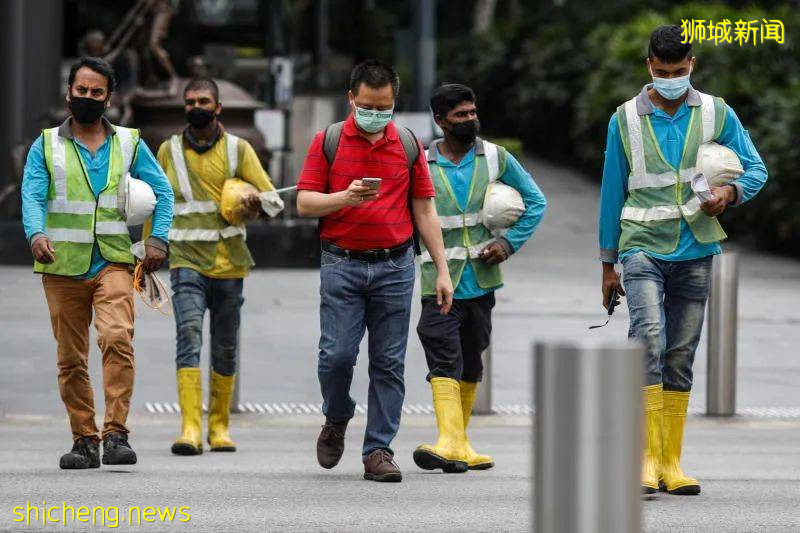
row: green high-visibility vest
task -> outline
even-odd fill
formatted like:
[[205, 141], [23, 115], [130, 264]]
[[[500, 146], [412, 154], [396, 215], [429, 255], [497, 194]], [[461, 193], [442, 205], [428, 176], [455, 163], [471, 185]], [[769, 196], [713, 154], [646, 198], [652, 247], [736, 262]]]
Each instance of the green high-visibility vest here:
[[[435, 156], [429, 155], [428, 163], [435, 190], [435, 201], [442, 231], [449, 272], [454, 287], [458, 286], [467, 261], [472, 267], [479, 286], [485, 290], [500, 286], [503, 282], [502, 273], [499, 265], [490, 265], [479, 259], [480, 252], [490, 243], [495, 240], [491, 232], [483, 223], [482, 209], [489, 184], [497, 180], [505, 172], [506, 152], [504, 148], [478, 138], [475, 145], [475, 157], [474, 170], [467, 203], [464, 209], [460, 207], [449, 181], [444, 171], [435, 161]], [[423, 296], [435, 295], [435, 283], [437, 271], [429, 253], [423, 244], [421, 262], [421, 290]], [[429, 154], [436, 154], [435, 143], [428, 150]]]
[[[211, 269], [215, 261], [217, 244], [221, 238], [228, 250], [231, 262], [234, 266], [249, 268], [255, 264], [245, 242], [246, 232], [244, 225], [229, 225], [221, 215], [218, 203], [212, 199], [196, 178], [194, 170], [188, 167], [185, 161], [182, 134], [171, 136], [169, 155], [165, 171], [175, 195], [174, 216], [169, 234], [171, 259], [173, 264], [187, 264], [194, 265], [203, 270]], [[226, 133], [218, 142], [225, 142], [227, 177], [234, 178], [244, 151], [243, 141], [236, 136]]]
[[47, 211], [45, 221], [45, 233], [51, 241], [55, 250], [56, 260], [50, 264], [34, 263], [35, 272], [71, 276], [82, 275], [89, 271], [94, 243], [97, 242], [101, 254], [108, 262], [134, 264], [134, 258], [130, 250], [131, 242], [123, 211], [124, 181], [127, 177], [138, 147], [139, 130], [113, 126], [115, 134], [111, 136], [111, 143], [106, 186], [96, 198], [93, 192], [88, 174], [73, 139], [58, 136], [59, 127], [42, 130], [45, 160], [50, 177]]
[[721, 241], [727, 237], [716, 217], [709, 217], [702, 212], [699, 199], [692, 190], [690, 184], [691, 179], [697, 172], [695, 167], [698, 149], [702, 143], [716, 140], [722, 132], [726, 115], [726, 105], [721, 98], [700, 93], [701, 105], [691, 107], [689, 123], [679, 167], [675, 168], [669, 164], [661, 151], [648, 114], [639, 116], [635, 98], [618, 107], [617, 116], [622, 141], [630, 169], [628, 181], [628, 195], [621, 214], [621, 235], [619, 245], [619, 252], [638, 248], [661, 254], [673, 253], [679, 244], [681, 219], [686, 220], [695, 238], [701, 243], [709, 243]]

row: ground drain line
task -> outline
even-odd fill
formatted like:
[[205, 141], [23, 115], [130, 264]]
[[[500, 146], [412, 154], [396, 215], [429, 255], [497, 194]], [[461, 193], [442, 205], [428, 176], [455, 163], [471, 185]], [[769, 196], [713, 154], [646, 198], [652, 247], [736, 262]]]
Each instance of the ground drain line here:
[[[291, 402], [269, 403], [245, 402], [239, 404], [239, 412], [262, 415], [316, 415], [321, 414], [321, 404]], [[748, 407], [737, 410], [737, 416], [747, 418], [780, 419], [800, 419], [800, 407]], [[175, 402], [145, 402], [145, 408], [148, 413], [157, 414], [176, 415], [180, 413], [180, 406]], [[531, 406], [519, 404], [501, 404], [492, 407], [492, 411], [499, 414], [516, 415], [528, 415], [533, 414], [534, 410]], [[419, 414], [433, 415], [434, 411], [432, 404], [405, 404], [401, 410], [406, 415]], [[358, 415], [365, 415], [367, 411], [367, 404], [357, 404], [355, 410]], [[688, 414], [698, 416], [704, 415], [704, 410], [699, 408], [690, 408]], [[207, 412], [207, 407], [204, 403], [203, 410]]]

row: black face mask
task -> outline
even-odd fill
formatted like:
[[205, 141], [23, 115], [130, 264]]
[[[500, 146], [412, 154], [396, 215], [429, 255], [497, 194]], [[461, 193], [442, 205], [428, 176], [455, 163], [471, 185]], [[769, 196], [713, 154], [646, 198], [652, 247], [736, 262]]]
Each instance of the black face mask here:
[[452, 124], [450, 131], [451, 135], [457, 140], [463, 144], [470, 144], [474, 142], [480, 129], [480, 125], [478, 119], [476, 118], [466, 121]]
[[205, 128], [215, 118], [215, 112], [198, 107], [194, 107], [186, 113], [186, 119], [189, 125], [197, 129]]
[[96, 100], [92, 98], [84, 97], [78, 97], [70, 96], [69, 106], [73, 119], [82, 124], [90, 124], [94, 123], [102, 117], [105, 111], [106, 104], [106, 100]]

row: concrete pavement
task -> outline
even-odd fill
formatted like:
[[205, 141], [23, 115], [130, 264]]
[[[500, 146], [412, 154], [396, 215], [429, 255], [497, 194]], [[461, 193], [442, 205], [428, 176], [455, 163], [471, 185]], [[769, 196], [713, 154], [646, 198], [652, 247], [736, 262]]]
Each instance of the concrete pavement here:
[[[412, 462], [412, 448], [433, 438], [432, 419], [422, 416], [407, 416], [393, 447], [405, 477], [401, 484], [380, 484], [361, 480], [360, 447], [365, 417], [356, 417], [349, 428], [345, 454], [339, 466], [328, 472], [315, 463], [314, 446], [319, 419], [307, 415], [278, 420], [243, 414], [234, 418], [233, 435], [241, 450], [233, 454], [207, 453], [197, 457], [171, 457], [168, 448], [178, 429], [178, 416], [136, 417], [132, 422], [132, 443], [139, 455], [139, 465], [78, 472], [61, 472], [56, 465], [64, 444], [63, 420], [6, 417], [0, 429], [0, 509], [0, 531], [57, 530], [88, 531], [88, 524], [20, 526], [12, 509], [29, 501], [34, 505], [102, 506], [123, 509], [133, 506], [189, 507], [190, 522], [123, 524], [120, 530], [190, 531], [527, 531], [531, 523], [531, 428], [528, 417], [478, 417], [470, 434], [476, 449], [494, 453], [496, 469], [451, 476], [419, 470]], [[661, 494], [643, 499], [643, 530], [656, 532], [693, 531], [733, 532], [752, 531], [787, 532], [800, 530], [800, 462], [796, 451], [800, 448], [800, 423], [771, 421], [720, 421], [692, 417], [684, 449], [684, 468], [703, 482], [703, 493], [696, 497], [679, 497]]]

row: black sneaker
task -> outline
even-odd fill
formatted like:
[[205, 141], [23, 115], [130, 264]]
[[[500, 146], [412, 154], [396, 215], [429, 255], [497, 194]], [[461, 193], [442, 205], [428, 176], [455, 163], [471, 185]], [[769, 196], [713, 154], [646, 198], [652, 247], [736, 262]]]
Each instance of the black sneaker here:
[[120, 433], [112, 433], [103, 438], [103, 455], [102, 462], [106, 465], [130, 465], [138, 463], [136, 454], [129, 445], [127, 435]]
[[335, 423], [327, 420], [321, 431], [317, 443], [317, 456], [318, 462], [323, 468], [330, 469], [337, 465], [341, 458], [344, 450], [345, 440], [344, 442], [348, 420], [339, 423]]
[[63, 455], [60, 459], [60, 469], [79, 469], [98, 468], [100, 464], [99, 449], [98, 442], [94, 439], [90, 437], [82, 437], [74, 441], [71, 451]]

